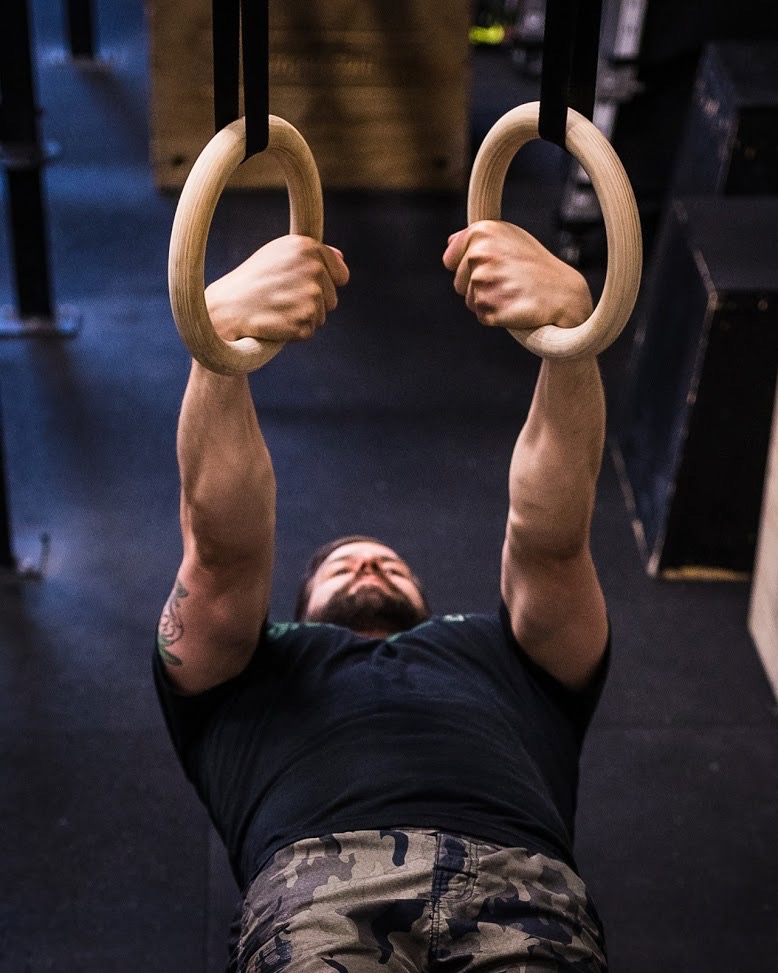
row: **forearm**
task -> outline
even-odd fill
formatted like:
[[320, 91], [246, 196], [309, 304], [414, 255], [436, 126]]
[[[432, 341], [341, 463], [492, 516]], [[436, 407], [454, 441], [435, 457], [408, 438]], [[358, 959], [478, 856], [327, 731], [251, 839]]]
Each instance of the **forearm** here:
[[602, 459], [605, 430], [605, 406], [603, 389], [596, 358], [575, 362], [543, 360], [528, 417], [515, 446], [509, 474], [509, 530], [513, 544], [534, 556], [557, 558], [576, 554], [588, 543], [597, 482]]
[[216, 567], [249, 562], [272, 565], [275, 522], [275, 480], [270, 456], [259, 426], [247, 378], [243, 376], [224, 377], [211, 373], [194, 361], [184, 397], [178, 427], [177, 450], [181, 481], [181, 523], [186, 555], [195, 555], [202, 565]]

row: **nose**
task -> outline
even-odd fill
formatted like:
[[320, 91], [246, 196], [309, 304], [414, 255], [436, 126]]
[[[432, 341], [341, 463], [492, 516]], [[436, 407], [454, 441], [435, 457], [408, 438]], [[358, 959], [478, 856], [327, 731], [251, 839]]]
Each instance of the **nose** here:
[[357, 569], [357, 574], [367, 573], [371, 573], [379, 575], [383, 574], [380, 564], [375, 558], [364, 558]]

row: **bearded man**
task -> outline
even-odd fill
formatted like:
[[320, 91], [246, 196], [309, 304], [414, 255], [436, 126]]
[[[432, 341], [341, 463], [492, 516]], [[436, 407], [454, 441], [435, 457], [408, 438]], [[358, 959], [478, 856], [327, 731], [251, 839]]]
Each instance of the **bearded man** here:
[[[275, 478], [245, 376], [219, 377], [193, 362], [177, 429], [184, 559], [159, 625], [153, 675], [176, 750], [226, 846], [243, 898], [231, 959], [233, 971], [372, 971], [605, 971], [604, 933], [571, 852], [581, 743], [602, 689], [609, 660], [609, 624], [588, 541], [604, 438], [604, 398], [596, 360], [542, 362], [530, 411], [517, 440], [509, 472], [509, 508], [494, 613], [432, 615], [421, 583], [403, 557], [389, 545], [365, 534], [339, 538], [315, 552], [303, 579], [294, 623], [268, 620], [274, 554]], [[504, 222], [483, 221], [451, 236], [443, 258], [457, 291], [484, 326], [579, 325], [592, 311], [586, 281], [522, 230]], [[291, 235], [272, 242], [208, 288], [206, 298], [215, 329], [227, 340], [247, 335], [277, 341], [308, 340], [323, 323], [349, 276], [341, 251]]]

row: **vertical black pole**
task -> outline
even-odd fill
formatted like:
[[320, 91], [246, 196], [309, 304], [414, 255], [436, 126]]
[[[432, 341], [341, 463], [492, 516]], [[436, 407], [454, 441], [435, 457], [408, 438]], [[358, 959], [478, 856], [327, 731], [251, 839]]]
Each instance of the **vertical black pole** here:
[[14, 243], [14, 260], [17, 294], [17, 310], [21, 318], [32, 317], [50, 318], [54, 315], [51, 301], [42, 181], [40, 166], [16, 170], [10, 169], [7, 173], [11, 230]]
[[4, 446], [2, 432], [3, 427], [2, 418], [2, 404], [0, 400], [0, 567], [13, 571], [16, 567], [16, 562], [11, 547], [10, 524], [6, 486], [6, 474], [4, 458]]
[[41, 177], [41, 154], [32, 64], [29, 22], [26, 0], [5, 0], [0, 35], [0, 90], [2, 94], [0, 105], [0, 143], [3, 149], [10, 205], [13, 255], [15, 271], [18, 313], [22, 317], [52, 317], [48, 260], [47, 236]]
[[67, 0], [67, 19], [71, 53], [74, 58], [83, 58], [94, 59], [95, 53], [93, 16], [91, 0]]

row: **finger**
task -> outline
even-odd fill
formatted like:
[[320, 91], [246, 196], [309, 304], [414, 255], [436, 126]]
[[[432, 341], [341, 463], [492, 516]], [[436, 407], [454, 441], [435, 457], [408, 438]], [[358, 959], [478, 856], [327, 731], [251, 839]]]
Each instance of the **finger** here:
[[322, 244], [320, 250], [324, 262], [328, 272], [335, 286], [343, 286], [349, 281], [350, 273], [341, 252], [335, 248]]
[[320, 278], [320, 283], [324, 304], [327, 312], [332, 311], [337, 307], [338, 301], [335, 285], [327, 269], [323, 268]]
[[326, 315], [323, 294], [319, 291], [300, 307], [291, 336], [289, 340], [297, 342], [309, 340], [324, 322]]
[[494, 301], [490, 296], [490, 290], [481, 285], [472, 278], [471, 277], [465, 297], [465, 304], [472, 313], [475, 314], [480, 323], [485, 325], [492, 324], [494, 319], [495, 305]]
[[312, 333], [315, 333], [316, 330], [324, 324], [327, 310], [323, 293], [320, 293], [317, 298], [316, 303], [316, 310], [312, 321], [313, 329]]
[[443, 257], [444, 266], [450, 271], [455, 271], [459, 265], [467, 249], [469, 241], [469, 227], [451, 235], [448, 240], [448, 245]]
[[[303, 340], [303, 334], [301, 333], [304, 328], [301, 322], [296, 321], [290, 309], [290, 314], [286, 317], [267, 322], [263, 321], [252, 323], [246, 323], [238, 336], [243, 337], [251, 337], [260, 342], [268, 341], [284, 343]], [[314, 329], [310, 327], [310, 335]]]
[[465, 302], [466, 306], [472, 313], [476, 314], [476, 302], [475, 287], [471, 280], [468, 280], [464, 296], [465, 296]]
[[533, 330], [545, 324], [554, 323], [544, 319], [543, 313], [535, 301], [530, 298], [514, 299], [508, 307], [504, 308], [500, 314], [495, 316], [494, 323], [511, 330]]
[[468, 293], [472, 272], [471, 262], [467, 254], [460, 261], [457, 268], [454, 280], [454, 288], [457, 293], [464, 296]]

